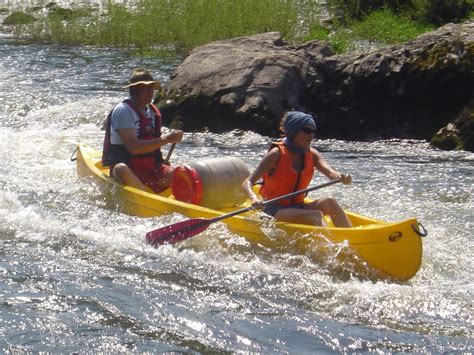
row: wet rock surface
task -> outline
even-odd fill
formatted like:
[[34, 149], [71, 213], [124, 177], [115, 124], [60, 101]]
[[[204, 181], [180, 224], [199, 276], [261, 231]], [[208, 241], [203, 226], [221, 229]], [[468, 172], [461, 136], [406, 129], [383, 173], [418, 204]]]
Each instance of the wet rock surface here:
[[281, 112], [294, 109], [312, 113], [318, 119], [318, 137], [361, 140], [397, 137], [429, 139], [444, 126], [455, 120], [465, 107], [468, 111], [474, 87], [474, 21], [461, 24], [449, 24], [403, 45], [390, 46], [372, 53], [335, 55], [327, 42], [314, 41], [295, 46], [289, 45], [275, 32], [210, 43], [194, 49], [175, 71], [159, 98], [166, 124], [170, 124], [172, 120], [180, 120], [187, 131], [207, 129], [217, 132], [238, 128], [272, 136], [277, 136]]

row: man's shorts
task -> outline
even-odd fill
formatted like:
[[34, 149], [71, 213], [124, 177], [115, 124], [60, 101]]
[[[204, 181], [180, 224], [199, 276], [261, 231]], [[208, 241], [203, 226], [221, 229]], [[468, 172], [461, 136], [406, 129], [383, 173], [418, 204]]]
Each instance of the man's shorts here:
[[166, 180], [165, 176], [172, 172], [173, 168], [168, 164], [164, 164], [156, 163], [152, 169], [140, 169], [134, 168], [132, 170], [140, 181], [145, 185], [151, 188], [154, 192], [158, 193], [163, 191], [170, 187], [166, 185]]

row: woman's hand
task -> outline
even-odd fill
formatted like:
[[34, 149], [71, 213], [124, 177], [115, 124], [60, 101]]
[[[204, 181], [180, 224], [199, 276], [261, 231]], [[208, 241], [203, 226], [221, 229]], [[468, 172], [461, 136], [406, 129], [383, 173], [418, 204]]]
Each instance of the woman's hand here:
[[350, 174], [341, 174], [340, 177], [342, 183], [346, 185], [351, 184], [352, 182], [352, 178]]
[[257, 209], [259, 210], [263, 208], [263, 201], [261, 200], [256, 196], [255, 196], [251, 198], [252, 209], [256, 210]]

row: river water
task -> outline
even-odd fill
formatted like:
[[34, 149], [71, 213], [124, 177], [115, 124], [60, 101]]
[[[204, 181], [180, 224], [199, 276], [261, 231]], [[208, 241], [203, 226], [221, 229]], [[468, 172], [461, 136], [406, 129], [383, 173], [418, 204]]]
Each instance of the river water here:
[[[133, 67], [146, 66], [166, 82], [178, 60], [135, 59], [118, 50], [31, 45], [13, 45], [5, 35], [0, 41], [0, 352], [36, 351], [55, 352], [150, 352], [179, 351], [204, 353], [215, 352], [310, 353], [355, 352], [474, 352], [473, 327], [473, 210], [474, 154], [466, 152], [441, 152], [420, 141], [397, 140], [369, 143], [315, 140], [315, 144], [333, 166], [354, 176], [352, 186], [335, 185], [312, 195], [333, 195], [347, 208], [377, 218], [394, 221], [416, 216], [430, 232], [424, 240], [423, 262], [417, 275], [407, 283], [375, 282], [354, 277], [334, 275], [330, 266], [315, 262], [311, 257], [268, 250], [229, 232], [223, 224], [214, 224], [206, 232], [178, 245], [152, 248], [143, 241], [146, 231], [185, 219], [178, 214], [145, 219], [122, 214], [107, 203], [100, 189], [87, 179], [79, 179], [70, 157], [79, 141], [100, 148], [103, 134], [100, 128], [105, 115], [127, 93], [120, 87], [126, 82]], [[230, 132], [222, 135], [187, 133], [170, 160], [176, 164], [203, 157], [229, 155], [241, 157], [253, 169], [270, 140], [248, 131], [243, 136]], [[327, 181], [320, 176], [315, 178], [315, 184]]]

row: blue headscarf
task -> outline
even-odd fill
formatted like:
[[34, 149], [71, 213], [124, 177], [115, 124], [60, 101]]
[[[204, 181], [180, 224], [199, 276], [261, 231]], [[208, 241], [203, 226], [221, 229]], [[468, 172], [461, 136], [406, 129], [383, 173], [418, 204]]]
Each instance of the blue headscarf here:
[[303, 127], [311, 127], [316, 129], [316, 124], [314, 119], [312, 115], [303, 112], [297, 111], [291, 111], [286, 113], [283, 127], [285, 132], [286, 137], [284, 143], [294, 152], [304, 154], [308, 149], [298, 147], [294, 144], [293, 139], [294, 135]]

